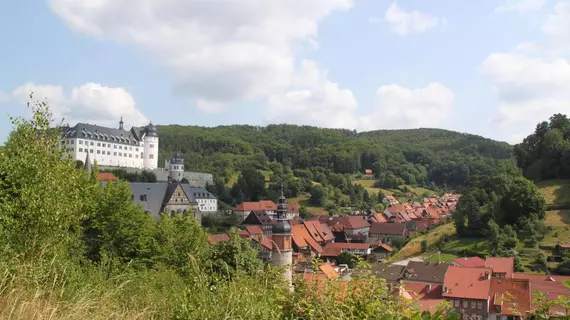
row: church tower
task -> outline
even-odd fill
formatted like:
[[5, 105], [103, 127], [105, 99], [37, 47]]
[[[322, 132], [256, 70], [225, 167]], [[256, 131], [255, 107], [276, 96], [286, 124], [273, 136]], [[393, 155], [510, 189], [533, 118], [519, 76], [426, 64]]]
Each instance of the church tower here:
[[277, 209], [277, 221], [272, 228], [272, 236], [273, 244], [271, 256], [271, 264], [280, 267], [286, 267], [283, 275], [292, 290], [292, 235], [291, 226], [287, 218], [288, 208], [286, 199], [283, 193], [283, 186], [281, 186], [281, 196], [279, 197]]

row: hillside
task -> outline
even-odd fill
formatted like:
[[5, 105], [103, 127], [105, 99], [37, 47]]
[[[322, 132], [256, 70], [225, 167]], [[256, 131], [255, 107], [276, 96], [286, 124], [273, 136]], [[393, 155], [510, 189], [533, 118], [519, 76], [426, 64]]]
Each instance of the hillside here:
[[539, 190], [544, 197], [546, 202], [547, 206], [555, 207], [566, 206], [570, 208], [570, 180], [566, 179], [554, 179], [552, 180], [548, 180], [537, 182], [536, 184]]
[[376, 174], [376, 179], [380, 179], [388, 190], [403, 184], [428, 186], [435, 184], [440, 186], [461, 187], [471, 175], [487, 174], [499, 160], [511, 159], [511, 145], [472, 135], [438, 129], [386, 130], [358, 133], [348, 130], [326, 129], [308, 126], [274, 125], [259, 127], [244, 125], [222, 126], [211, 128], [192, 126], [169, 125], [158, 127], [160, 142], [159, 164], [162, 164], [166, 156], [170, 156], [174, 151], [180, 151], [186, 162], [186, 170], [211, 172], [228, 182], [237, 171], [252, 165], [259, 169], [267, 169], [270, 162], [275, 161], [295, 169], [317, 169], [343, 174], [354, 174], [371, 168]]

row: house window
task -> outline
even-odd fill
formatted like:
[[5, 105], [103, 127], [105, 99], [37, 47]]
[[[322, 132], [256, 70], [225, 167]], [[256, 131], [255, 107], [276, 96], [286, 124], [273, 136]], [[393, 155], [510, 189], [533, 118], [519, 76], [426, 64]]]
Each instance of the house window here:
[[139, 149], [140, 148], [135, 148], [135, 152], [136, 150], [138, 153]]
[[154, 157], [154, 155], [153, 154], [149, 154], [149, 159], [153, 159]]
[[122, 156], [122, 153], [120, 151], [119, 156]]
[[483, 302], [477, 302], [477, 309], [483, 309]]
[[129, 151], [132, 151], [132, 147], [129, 147]]
[[455, 300], [455, 307], [459, 308], [460, 306], [460, 301], [459, 300]]
[[476, 302], [475, 301], [471, 301], [471, 308], [474, 309], [476, 308]]
[[78, 149], [79, 152], [83, 152], [83, 149], [81, 148]]
[[90, 149], [89, 152], [92, 153], [93, 153], [93, 149]]
[[106, 144], [104, 143], [103, 142], [102, 147], [106, 147]]
[[468, 308], [468, 301], [467, 300], [463, 300], [463, 308]]
[[97, 154], [100, 154], [101, 153], [100, 150], [97, 150]]
[[79, 144], [83, 144], [83, 140], [79, 140]]

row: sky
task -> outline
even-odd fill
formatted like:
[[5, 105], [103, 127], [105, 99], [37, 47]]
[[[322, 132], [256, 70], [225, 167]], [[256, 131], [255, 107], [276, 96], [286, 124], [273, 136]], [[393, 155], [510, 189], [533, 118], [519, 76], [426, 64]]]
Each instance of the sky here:
[[122, 116], [126, 126], [152, 123], [211, 126], [238, 124], [265, 125], [273, 123], [285, 123], [364, 131], [380, 129], [441, 128], [476, 134], [516, 144], [533, 131], [536, 124], [556, 113], [570, 113], [570, 0], [233, 0], [19, 0], [0, 3], [0, 139], [4, 142], [12, 128], [9, 116], [30, 116], [26, 103], [32, 91], [34, 100], [46, 100], [55, 118], [71, 125], [80, 122], [116, 127]]

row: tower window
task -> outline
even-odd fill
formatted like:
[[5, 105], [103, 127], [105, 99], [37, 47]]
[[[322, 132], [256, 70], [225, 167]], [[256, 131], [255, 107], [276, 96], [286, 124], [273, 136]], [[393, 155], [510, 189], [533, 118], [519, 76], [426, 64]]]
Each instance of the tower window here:
[[154, 148], [154, 144], [150, 144], [149, 146], [150, 148]]
[[93, 153], [93, 149], [90, 149], [89, 152], [92, 153]]
[[149, 154], [149, 159], [153, 159], [154, 157], [154, 155], [153, 154]]

